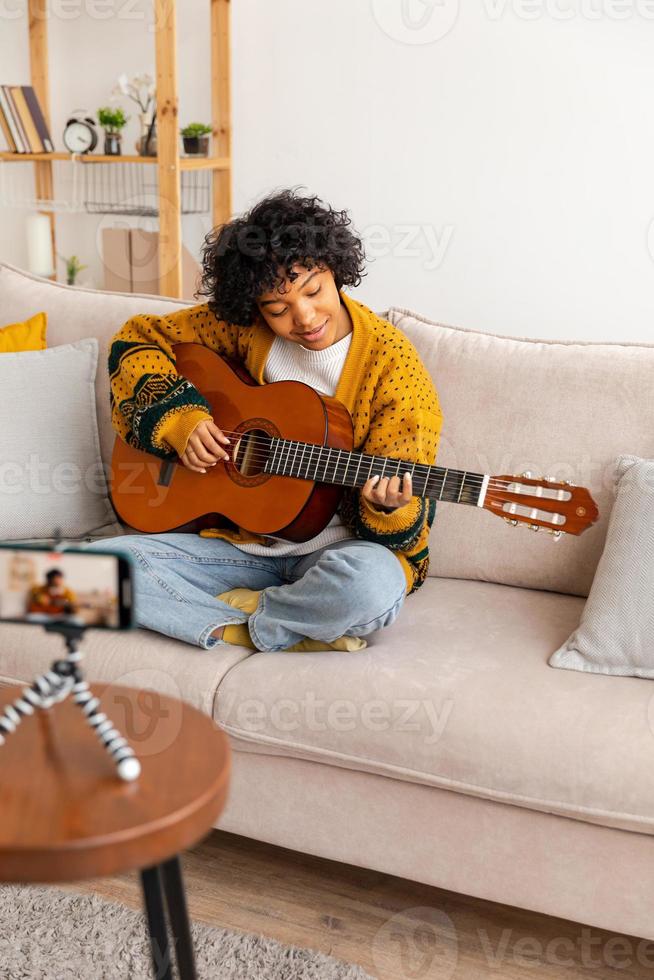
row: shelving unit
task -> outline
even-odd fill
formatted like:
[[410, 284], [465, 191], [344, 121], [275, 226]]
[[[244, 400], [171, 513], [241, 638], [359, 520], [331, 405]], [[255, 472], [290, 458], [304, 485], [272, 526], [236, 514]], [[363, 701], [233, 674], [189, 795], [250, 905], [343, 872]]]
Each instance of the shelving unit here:
[[[53, 200], [53, 161], [82, 162], [84, 166], [101, 163], [140, 166], [157, 164], [159, 236], [159, 268], [163, 270], [159, 285], [160, 295], [181, 298], [182, 281], [181, 266], [181, 221], [182, 207], [181, 172], [208, 170], [211, 174], [211, 210], [213, 227], [231, 218], [231, 166], [230, 59], [229, 0], [210, 0], [210, 37], [212, 134], [216, 156], [206, 158], [179, 157], [176, 5], [174, 0], [152, 0], [157, 28], [155, 32], [156, 95], [157, 103], [157, 157], [126, 156], [108, 156], [101, 154], [72, 154], [65, 152], [23, 154], [0, 152], [0, 163], [33, 161], [36, 198], [43, 201]], [[29, 43], [31, 83], [39, 100], [46, 122], [51, 130], [48, 71], [47, 24], [47, 0], [29, 0]], [[53, 251], [56, 255], [54, 211], [43, 210], [50, 218]]]

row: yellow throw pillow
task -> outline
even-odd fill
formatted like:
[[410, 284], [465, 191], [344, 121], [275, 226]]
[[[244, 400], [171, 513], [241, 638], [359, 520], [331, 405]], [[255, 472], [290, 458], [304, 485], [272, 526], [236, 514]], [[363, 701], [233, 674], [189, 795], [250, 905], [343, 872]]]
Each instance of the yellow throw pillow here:
[[47, 316], [46, 312], [40, 312], [23, 322], [16, 323], [0, 328], [0, 353], [29, 351], [46, 349], [46, 338]]

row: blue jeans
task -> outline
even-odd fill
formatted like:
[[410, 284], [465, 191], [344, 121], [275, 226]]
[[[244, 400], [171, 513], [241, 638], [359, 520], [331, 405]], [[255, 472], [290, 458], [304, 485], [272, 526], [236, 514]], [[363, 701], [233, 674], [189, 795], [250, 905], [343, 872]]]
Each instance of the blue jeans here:
[[[207, 649], [226, 642], [211, 635], [219, 626], [247, 622], [253, 643], [261, 651], [283, 650], [305, 637], [330, 642], [343, 635], [362, 637], [393, 623], [405, 599], [407, 584], [402, 566], [394, 553], [381, 544], [355, 539], [341, 540], [306, 555], [273, 557], [248, 554], [222, 539], [206, 538], [194, 533], [164, 533], [160, 534], [132, 534], [100, 540], [84, 545], [84, 550], [126, 552], [134, 561], [134, 621], [141, 626]], [[217, 599], [217, 595], [237, 587], [263, 591], [256, 610], [251, 616]]]

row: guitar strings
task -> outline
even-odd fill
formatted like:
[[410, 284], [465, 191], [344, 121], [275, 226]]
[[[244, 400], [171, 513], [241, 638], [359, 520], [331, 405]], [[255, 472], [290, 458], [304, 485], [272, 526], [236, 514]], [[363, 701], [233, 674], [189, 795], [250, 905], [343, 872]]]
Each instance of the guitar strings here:
[[[351, 452], [355, 455], [367, 456], [371, 459], [380, 458], [387, 458], [396, 463], [399, 462], [391, 457], [376, 457], [372, 454], [363, 453], [356, 450], [340, 450], [336, 447], [321, 446], [320, 444], [307, 443], [297, 440], [281, 440], [290, 443], [296, 442], [300, 445], [315, 446], [319, 451], [317, 455], [312, 458], [311, 462], [323, 462], [323, 456], [332, 452]], [[474, 486], [476, 482], [480, 488], [486, 475], [452, 468], [440, 467], [445, 473], [445, 483], [448, 477], [463, 474], [465, 484]], [[488, 485], [495, 488], [508, 487], [520, 482], [520, 476], [513, 480], [500, 480], [490, 477]], [[269, 459], [269, 452], [267, 448], [250, 450], [249, 458], [259, 462]], [[414, 471], [418, 469], [423, 471], [433, 469], [431, 464], [412, 463], [399, 460], [400, 463], [404, 462], [407, 467], [411, 467]], [[222, 433], [229, 435], [241, 436], [245, 433], [222, 429]], [[250, 441], [256, 443], [259, 437], [254, 436]], [[336, 466], [341, 465], [338, 460]], [[424, 471], [420, 475], [425, 476]]]
[[[423, 470], [432, 470], [434, 465], [418, 463], [414, 464], [408, 461], [397, 460], [390, 457], [377, 457], [373, 454], [365, 453], [354, 450], [341, 450], [337, 447], [321, 446], [320, 444], [306, 443], [296, 440], [281, 440], [290, 443], [296, 442], [300, 445], [313, 446], [318, 449], [318, 453], [310, 456], [311, 463], [320, 463], [325, 461], [324, 457], [333, 452], [350, 452], [354, 455], [358, 455], [362, 457], [367, 457], [371, 460], [376, 459], [388, 459], [394, 463], [400, 462], [414, 471], [419, 470], [423, 471], [420, 475], [425, 475]], [[257, 462], [267, 461], [270, 457], [269, 447], [257, 448], [257, 436], [249, 440], [255, 443], [255, 448], [249, 450], [248, 459], [252, 459]], [[466, 473], [465, 482], [469, 483], [477, 481], [480, 487], [486, 475], [449, 468], [441, 467], [449, 476]], [[229, 435], [242, 436], [244, 433], [228, 430], [220, 430]], [[337, 469], [341, 464], [340, 460], [336, 462]], [[221, 448], [228, 450], [224, 444]], [[328, 464], [334, 461], [327, 459]]]
[[[481, 489], [484, 480], [486, 475], [440, 466], [444, 473], [443, 488], [447, 482], [448, 478], [463, 474], [462, 489]], [[296, 442], [300, 445], [308, 445], [318, 447], [318, 453], [310, 458], [312, 463], [320, 463], [324, 461], [324, 455], [333, 452], [348, 452], [363, 457], [391, 459], [395, 463], [399, 462], [391, 457], [376, 457], [372, 454], [364, 453], [354, 450], [340, 450], [336, 447], [321, 446], [320, 444], [307, 443], [297, 440], [283, 440], [290, 443]], [[269, 451], [266, 447], [258, 448], [258, 442], [261, 437], [250, 436], [250, 442], [255, 444], [250, 450], [248, 458], [256, 462], [267, 461], [270, 457]], [[499, 480], [493, 477], [489, 478], [488, 485], [489, 489], [499, 490], [513, 486], [522, 479], [517, 475], [514, 480]], [[412, 469], [414, 476], [417, 470], [420, 477], [425, 477], [425, 470], [435, 469], [435, 465], [418, 463], [412, 464], [408, 461], [398, 461]], [[227, 436], [241, 437], [246, 434], [235, 430], [220, 429]], [[551, 500], [558, 503], [557, 498], [545, 498], [537, 498], [543, 501]], [[437, 479], [440, 474], [434, 474], [433, 479]], [[341, 465], [339, 460], [335, 466]]]

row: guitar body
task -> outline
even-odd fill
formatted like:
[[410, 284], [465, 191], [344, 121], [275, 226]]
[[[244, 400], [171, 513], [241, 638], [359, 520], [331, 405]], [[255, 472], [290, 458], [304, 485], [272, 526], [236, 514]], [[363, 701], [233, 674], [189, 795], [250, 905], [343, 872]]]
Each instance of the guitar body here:
[[213, 421], [230, 438], [229, 461], [221, 461], [202, 474], [189, 470], [178, 460], [168, 461], [128, 445], [117, 436], [114, 446], [109, 483], [112, 503], [122, 522], [136, 530], [154, 534], [170, 531], [196, 532], [209, 527], [240, 527], [257, 534], [271, 534], [300, 543], [316, 535], [329, 523], [341, 499], [344, 487], [262, 472], [268, 455], [257, 449], [256, 433], [351, 451], [354, 442], [351, 416], [341, 403], [301, 382], [283, 381], [259, 386], [241, 365], [230, 362], [200, 344], [182, 343], [174, 346], [177, 371], [194, 385], [210, 403]]

